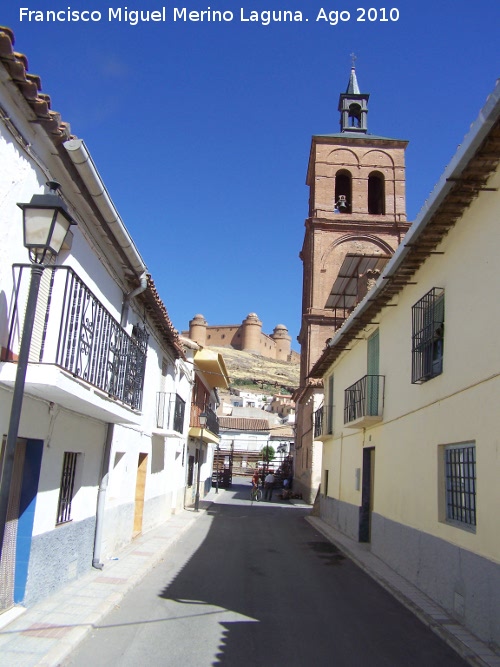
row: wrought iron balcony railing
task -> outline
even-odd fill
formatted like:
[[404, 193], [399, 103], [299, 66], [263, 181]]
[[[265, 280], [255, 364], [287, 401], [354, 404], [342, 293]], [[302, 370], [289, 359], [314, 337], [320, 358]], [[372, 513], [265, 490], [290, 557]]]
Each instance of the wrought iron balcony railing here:
[[319, 407], [314, 413], [314, 436], [315, 438], [319, 437], [323, 435], [323, 424], [324, 410], [324, 406]]
[[207, 428], [215, 435], [219, 435], [219, 421], [217, 416], [215, 412], [210, 409], [206, 409], [205, 412], [208, 415], [207, 420]]
[[204, 411], [207, 416], [207, 422], [204, 428], [208, 430], [215, 435], [219, 435], [219, 421], [216, 413], [209, 408], [202, 410], [196, 404], [192, 404], [191, 409], [191, 415], [190, 426], [196, 427], [200, 427], [199, 416]]
[[[146, 329], [135, 325], [130, 336], [70, 267], [52, 266], [45, 269], [41, 283], [29, 360], [33, 363], [54, 364], [134, 409], [141, 410], [148, 337]], [[14, 296], [9, 333], [8, 350], [13, 359], [16, 355], [30, 280], [30, 265], [14, 265]]]
[[382, 419], [384, 398], [384, 387], [385, 377], [378, 375], [366, 375], [345, 390], [344, 419], [344, 424], [351, 424], [354, 422], [357, 427], [362, 427], [381, 420]]
[[314, 437], [317, 438], [333, 434], [333, 405], [323, 405], [314, 412]]
[[182, 433], [184, 425], [185, 402], [177, 393], [157, 392], [157, 428], [171, 430]]

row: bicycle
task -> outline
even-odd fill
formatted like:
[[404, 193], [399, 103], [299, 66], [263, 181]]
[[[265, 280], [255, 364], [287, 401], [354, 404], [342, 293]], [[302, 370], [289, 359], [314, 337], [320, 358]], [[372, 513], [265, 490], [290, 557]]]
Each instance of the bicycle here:
[[257, 487], [252, 487], [250, 494], [250, 497], [252, 503], [254, 501], [259, 502], [262, 498], [262, 492], [261, 488]]

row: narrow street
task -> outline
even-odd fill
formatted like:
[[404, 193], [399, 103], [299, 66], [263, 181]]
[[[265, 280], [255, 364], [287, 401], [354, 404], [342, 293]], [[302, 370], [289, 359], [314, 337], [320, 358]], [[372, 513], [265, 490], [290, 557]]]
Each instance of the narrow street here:
[[308, 510], [284, 503], [275, 497], [272, 503], [250, 503], [248, 483], [220, 493], [216, 502], [167, 553], [165, 558], [96, 628], [65, 665], [69, 667], [156, 666], [208, 667], [212, 665], [231, 667], [250, 667], [260, 663], [274, 666], [359, 667], [461, 667], [467, 664], [405, 608], [341, 553], [305, 520]]

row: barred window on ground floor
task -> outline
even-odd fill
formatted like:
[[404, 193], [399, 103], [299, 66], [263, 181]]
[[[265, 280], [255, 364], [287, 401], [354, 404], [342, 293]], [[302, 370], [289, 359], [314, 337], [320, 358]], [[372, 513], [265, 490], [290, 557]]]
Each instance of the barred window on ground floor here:
[[456, 445], [449, 445], [444, 447], [444, 461], [446, 504], [446, 521], [455, 523], [475, 530], [476, 522], [476, 444], [470, 443]]
[[65, 452], [63, 462], [59, 495], [56, 524], [66, 523], [72, 520], [72, 503], [77, 490], [77, 485], [76, 481], [78, 462], [81, 454], [74, 452]]

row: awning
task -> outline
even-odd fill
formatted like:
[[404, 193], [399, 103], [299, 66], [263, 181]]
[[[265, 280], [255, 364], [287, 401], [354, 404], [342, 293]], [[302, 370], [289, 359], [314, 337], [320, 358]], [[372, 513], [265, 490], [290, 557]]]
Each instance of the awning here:
[[205, 380], [211, 388], [217, 387], [229, 389], [229, 379], [227, 370], [225, 366], [224, 360], [221, 354], [206, 348], [203, 348], [195, 353], [194, 360], [195, 365], [199, 371], [203, 374]]
[[[203, 442], [217, 445], [220, 441], [220, 437], [214, 434], [210, 431], [204, 427], [203, 434], [202, 438]], [[202, 434], [202, 430], [201, 427], [190, 427], [189, 432], [189, 437], [190, 437], [196, 440], [199, 440]]]
[[376, 270], [381, 271], [391, 257], [382, 255], [363, 255], [348, 253], [345, 257], [326, 303], [325, 308], [353, 310], [359, 301], [359, 289], [358, 284], [359, 278], [369, 270]]

